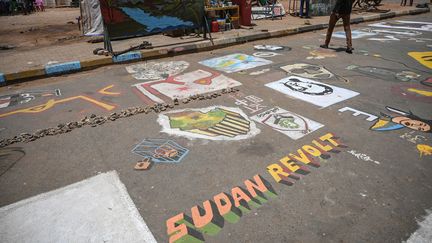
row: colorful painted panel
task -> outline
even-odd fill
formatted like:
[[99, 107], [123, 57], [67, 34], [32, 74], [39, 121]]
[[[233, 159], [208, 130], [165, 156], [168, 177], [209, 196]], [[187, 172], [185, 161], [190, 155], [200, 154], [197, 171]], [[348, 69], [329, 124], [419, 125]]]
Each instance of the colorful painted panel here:
[[280, 80], [266, 84], [267, 87], [274, 89], [280, 92], [290, 96], [313, 104], [324, 108], [334, 104], [353, 97], [358, 95], [359, 93], [347, 89], [341, 88], [312, 80], [295, 76], [291, 76]]
[[273, 62], [259, 57], [256, 57], [244, 54], [237, 54], [233, 54], [221, 57], [209, 59], [199, 62], [201, 64], [217, 70], [229, 73], [237, 72], [243, 70], [254, 68], [260, 66], [267, 65]]
[[396, 115], [390, 115], [381, 113], [382, 117], [375, 122], [370, 129], [374, 131], [389, 131], [401, 129], [406, 127], [410, 129], [427, 133], [432, 133], [432, 120], [428, 120], [420, 117], [414, 114], [410, 110], [410, 112], [403, 111], [392, 107], [386, 106], [387, 110], [395, 114]]
[[260, 130], [256, 128], [255, 123], [249, 120], [247, 116], [240, 109], [218, 106], [214, 106], [212, 107], [197, 109], [188, 109], [169, 112], [159, 115], [158, 122], [163, 127], [162, 131], [169, 134], [182, 136], [193, 139], [194, 138], [201, 138], [213, 140], [237, 140], [249, 138], [254, 136], [260, 132]]
[[423, 65], [430, 69], [432, 69], [432, 52], [410, 52], [407, 54]]
[[150, 1], [138, 0], [100, 0], [100, 6], [104, 24], [107, 28], [109, 35], [112, 39], [148, 35], [183, 28], [195, 28], [200, 27], [204, 17], [204, 1], [193, 0], [183, 1], [155, 0]]
[[143, 94], [146, 102], [151, 103], [164, 103], [164, 96], [173, 99], [177, 98], [179, 99], [186, 98], [192, 95], [202, 94], [233, 87], [241, 85], [241, 83], [214, 71], [197, 70], [192, 72], [186, 73], [176, 76], [169, 77], [165, 80], [140, 83], [133, 85], [139, 92]]
[[184, 61], [171, 61], [167, 62], [150, 62], [142, 63], [131, 65], [126, 67], [127, 72], [131, 74], [135, 79], [148, 81], [153, 80], [162, 80], [167, 78], [170, 76], [179, 74], [186, 70], [189, 66], [189, 63]]
[[158, 163], [178, 163], [188, 154], [189, 150], [181, 146], [175, 142], [170, 140], [164, 139], [145, 139], [137, 145], [136, 145], [132, 152], [145, 158], [150, 158], [153, 162]]
[[304, 117], [292, 112], [283, 109], [278, 107], [273, 108], [251, 117], [251, 119], [268, 126], [277, 131], [282, 133], [295, 140], [299, 139], [312, 132], [324, 126], [324, 125]]

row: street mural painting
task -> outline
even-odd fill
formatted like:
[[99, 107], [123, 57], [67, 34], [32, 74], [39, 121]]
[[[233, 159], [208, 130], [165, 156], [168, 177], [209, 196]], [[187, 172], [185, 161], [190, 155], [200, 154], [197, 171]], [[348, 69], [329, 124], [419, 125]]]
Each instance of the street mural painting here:
[[135, 79], [142, 80], [152, 81], [153, 80], [162, 80], [166, 79], [170, 76], [176, 75], [181, 73], [189, 67], [189, 63], [184, 61], [171, 61], [167, 62], [149, 62], [132, 65], [126, 67], [127, 72], [131, 74]]
[[283, 109], [278, 107], [275, 107], [271, 109], [263, 112], [252, 117], [251, 119], [268, 126], [275, 130], [284, 134], [292, 139], [296, 140], [303, 137], [308, 134], [324, 126], [324, 125], [304, 117], [297, 114]]
[[428, 38], [412, 37], [407, 39], [410, 41], [415, 41], [417, 43], [423, 43], [427, 42], [432, 41], [432, 39]]
[[[354, 30], [350, 33], [352, 33], [352, 39], [359, 39], [365, 37], [373, 36], [377, 35], [377, 33], [369, 32], [358, 30]], [[341, 38], [345, 39], [346, 37], [346, 35], [344, 31], [335, 31], [332, 36], [337, 38]], [[324, 33], [323, 35], [325, 35]]]
[[370, 29], [371, 32], [374, 32], [380, 34], [384, 34], [388, 35], [389, 34], [397, 36], [417, 36], [422, 35], [422, 32], [411, 30], [400, 30], [382, 29]]
[[409, 52], [408, 55], [410, 56], [420, 63], [426, 67], [430, 69], [432, 69], [432, 52]]
[[250, 75], [255, 76], [263, 74], [269, 72], [270, 70], [269, 68], [265, 68], [267, 69], [263, 69], [258, 71], [251, 72]]
[[234, 87], [242, 85], [241, 83], [214, 71], [196, 70], [191, 72], [186, 73], [175, 76], [171, 76], [164, 80], [144, 82], [133, 85], [139, 92], [144, 101], [149, 104], [158, 103], [165, 103], [165, 100], [179, 99], [186, 98], [192, 95], [197, 95]]
[[337, 56], [335, 52], [333, 50], [327, 49], [317, 49], [310, 52], [309, 53], [311, 56], [306, 57], [307, 60], [316, 59], [322, 59], [335, 57]]
[[346, 152], [352, 155], [357, 158], [357, 159], [362, 160], [367, 162], [370, 161], [374, 163], [379, 165], [380, 163], [381, 162], [371, 159], [371, 157], [366, 154], [358, 152], [355, 150], [351, 150]]
[[345, 107], [340, 109], [337, 111], [342, 112], [349, 111], [353, 112], [352, 116], [357, 116], [362, 115], [367, 117], [366, 120], [367, 121], [372, 122], [379, 118], [378, 117], [374, 115], [361, 111], [355, 109], [350, 107]]
[[424, 144], [419, 144], [416, 146], [419, 153], [420, 153], [420, 157], [425, 156], [423, 155], [428, 156], [432, 155], [432, 146], [431, 146]]
[[58, 104], [67, 103], [71, 101], [77, 101], [75, 100], [85, 101], [93, 104], [99, 107], [108, 111], [110, 111], [116, 108], [116, 106], [107, 103], [85, 96], [80, 95], [58, 100], [52, 99], [49, 100], [44, 104], [39, 105], [27, 108], [16, 110], [4, 113], [0, 113], [0, 118], [6, 117], [12, 115], [18, 114], [37, 113], [43, 112], [49, 109], [50, 109]]
[[370, 24], [367, 26], [374, 27], [382, 28], [399, 29], [417, 30], [420, 31], [431, 31], [432, 33], [432, 23], [430, 22], [426, 22], [408, 21], [404, 21], [396, 20], [398, 21], [388, 22], [382, 22], [378, 23]]
[[264, 58], [269, 58], [274, 57], [280, 55], [282, 55], [274, 52], [256, 52], [252, 54], [254, 55], [252, 56]]
[[368, 40], [377, 41], [379, 41], [385, 43], [393, 41], [399, 41], [401, 40], [391, 35], [385, 35], [384, 37], [378, 38], [368, 38]]
[[149, 2], [142, 0], [125, 0], [119, 1], [101, 0], [100, 3], [101, 14], [107, 33], [111, 39], [149, 35], [179, 29], [201, 28], [204, 17], [204, 2], [195, 0], [187, 1], [155, 1]]
[[396, 130], [404, 128], [407, 128], [427, 133], [432, 133], [432, 120], [427, 120], [419, 117], [415, 115], [411, 112], [407, 112], [390, 107], [386, 106], [386, 109], [397, 115], [390, 115], [382, 113], [381, 112], [382, 118], [378, 119], [374, 125], [370, 129], [374, 131], [389, 131]]
[[424, 85], [416, 84], [402, 84], [404, 85], [400, 85], [392, 86], [391, 90], [393, 93], [398, 95], [407, 99], [423, 102], [428, 103], [432, 103], [432, 88], [426, 87]]
[[184, 136], [190, 139], [199, 138], [213, 140], [239, 140], [253, 137], [261, 132], [256, 126], [254, 122], [250, 121], [246, 115], [240, 109], [220, 106], [213, 106], [208, 108], [196, 109], [186, 109], [167, 112], [159, 115], [158, 121], [162, 128], [162, 132], [172, 135]]
[[244, 54], [236, 53], [238, 54], [233, 54], [225, 56], [209, 59], [199, 62], [201, 64], [208, 67], [221, 71], [228, 73], [231, 73], [249, 69], [265, 65], [268, 65], [272, 63], [272, 61], [261, 58], [248, 55]]
[[420, 82], [421, 84], [427, 86], [432, 87], [432, 77], [429, 78]]
[[254, 49], [259, 50], [274, 51], [291, 50], [291, 48], [289, 47], [274, 45], [254, 45]]
[[153, 162], [158, 163], [178, 163], [188, 154], [189, 150], [181, 146], [175, 142], [170, 140], [164, 139], [144, 139], [132, 149], [133, 153], [143, 157], [149, 159]]
[[[214, 236], [220, 233], [226, 222], [233, 224], [239, 222], [242, 216], [260, 207], [270, 200], [275, 200], [278, 196], [271, 183], [264, 178], [259, 174], [255, 174], [252, 179], [248, 179], [244, 181], [243, 185], [233, 187], [229, 193], [223, 192], [217, 194], [211, 199], [205, 201], [200, 205], [193, 206], [190, 210], [190, 216], [182, 212], [170, 218], [166, 221], [167, 233], [169, 237], [169, 242], [202, 242], [205, 240], [204, 235]], [[295, 182], [311, 172], [310, 166], [315, 168], [320, 166], [317, 160], [322, 159], [327, 160], [331, 157], [331, 153], [340, 153], [342, 148], [346, 148], [333, 133], [329, 133], [313, 140], [311, 144], [306, 144], [296, 151], [280, 159], [279, 162], [268, 165], [266, 169], [270, 176], [277, 183], [292, 186]]]
[[356, 72], [362, 74], [376, 78], [389, 81], [400, 81], [407, 82], [418, 81], [418, 79], [421, 75], [418, 74], [411, 71], [405, 70], [400, 70], [368, 66], [361, 66], [351, 65], [346, 67], [347, 70], [351, 70]]
[[409, 131], [411, 132], [407, 132], [399, 136], [400, 138], [404, 139], [409, 142], [416, 144], [427, 141], [426, 137], [421, 135], [416, 134], [415, 135], [416, 131]]
[[7, 95], [4, 95], [0, 96], [0, 109], [14, 106], [22, 104], [25, 104], [34, 100], [41, 97], [60, 96], [61, 96], [61, 93], [59, 89], [54, 89], [56, 90], [52, 90], [30, 91], [24, 91], [19, 93]]
[[246, 95], [241, 92], [237, 92], [233, 94], [229, 94], [229, 97], [233, 98], [235, 100], [235, 104], [244, 108], [251, 114], [258, 112], [267, 107], [267, 106], [262, 104], [264, 100], [261, 98], [254, 95]]
[[289, 74], [306, 78], [315, 79], [329, 79], [335, 76], [332, 73], [322, 66], [313, 64], [298, 63], [296, 64], [295, 64], [283, 66], [280, 68], [282, 69]]
[[295, 76], [292, 76], [273, 82], [264, 85], [287, 95], [307, 102], [324, 108], [334, 104], [353, 97], [359, 95], [359, 93], [347, 89], [341, 88], [316, 81], [308, 79]]

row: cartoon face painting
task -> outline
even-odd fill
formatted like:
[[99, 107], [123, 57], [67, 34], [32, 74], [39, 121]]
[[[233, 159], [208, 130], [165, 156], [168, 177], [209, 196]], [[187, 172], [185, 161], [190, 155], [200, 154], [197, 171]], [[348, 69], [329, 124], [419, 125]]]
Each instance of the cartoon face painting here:
[[386, 107], [386, 109], [394, 113], [398, 114], [397, 116], [393, 116], [382, 114], [383, 118], [378, 119], [374, 125], [369, 129], [376, 131], [387, 131], [396, 130], [404, 128], [408, 128], [414, 130], [428, 133], [432, 133], [432, 120], [427, 120], [419, 117], [410, 112], [409, 113], [390, 107]]
[[296, 78], [291, 78], [289, 79], [283, 83], [284, 85], [285, 86], [293, 91], [301, 92], [301, 93], [309, 95], [320, 95], [318, 96], [332, 94], [334, 90], [330, 87], [322, 84], [309, 82], [300, 80]]

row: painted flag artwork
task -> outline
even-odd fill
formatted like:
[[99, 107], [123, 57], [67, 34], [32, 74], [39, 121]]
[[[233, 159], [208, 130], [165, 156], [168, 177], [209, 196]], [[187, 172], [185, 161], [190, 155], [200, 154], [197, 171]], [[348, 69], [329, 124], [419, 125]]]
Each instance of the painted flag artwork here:
[[292, 112], [283, 109], [278, 107], [273, 108], [268, 110], [254, 116], [250, 118], [275, 130], [284, 134], [292, 139], [296, 140], [303, 137], [308, 134], [324, 126], [324, 125], [304, 117]]
[[220, 57], [209, 59], [199, 62], [201, 64], [214, 69], [228, 73], [231, 73], [240, 71], [253, 68], [260, 66], [267, 65], [272, 63], [272, 61], [261, 58], [239, 53], [233, 54]]
[[199, 28], [202, 24], [204, 17], [204, 1], [194, 0], [181, 1], [155, 0], [146, 1], [142, 0], [100, 0], [101, 11], [103, 20], [108, 32], [109, 38], [114, 39], [149, 35], [172, 30], [190, 28]]
[[334, 104], [353, 97], [360, 94], [357, 92], [342, 88], [305, 78], [295, 76], [292, 76], [273, 82], [264, 85], [294, 98], [296, 98], [324, 108]]

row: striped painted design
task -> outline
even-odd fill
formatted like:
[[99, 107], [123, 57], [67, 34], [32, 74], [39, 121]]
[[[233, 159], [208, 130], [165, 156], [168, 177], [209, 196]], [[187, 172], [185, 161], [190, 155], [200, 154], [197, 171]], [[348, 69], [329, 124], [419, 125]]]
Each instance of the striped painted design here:
[[212, 135], [213, 136], [221, 136], [234, 137], [240, 135], [244, 135], [248, 133], [250, 129], [250, 122], [240, 115], [240, 114], [223, 109], [220, 110], [224, 111], [227, 114], [223, 120], [218, 124], [217, 124], [213, 127], [207, 129], [205, 132]]

